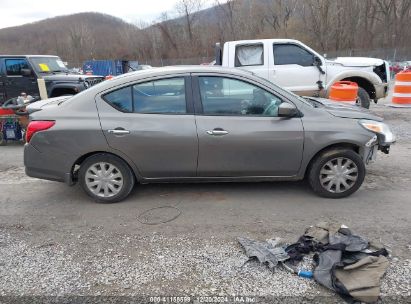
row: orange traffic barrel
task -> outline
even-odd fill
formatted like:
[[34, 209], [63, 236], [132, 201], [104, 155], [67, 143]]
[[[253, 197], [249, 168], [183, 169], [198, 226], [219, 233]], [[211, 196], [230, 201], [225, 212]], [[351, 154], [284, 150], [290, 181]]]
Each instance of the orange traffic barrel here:
[[403, 71], [401, 72], [400, 72], [396, 75], [395, 80], [394, 91], [392, 101], [395, 104], [411, 104], [411, 71]]
[[349, 81], [338, 81], [332, 85], [330, 90], [329, 99], [334, 100], [332, 101], [342, 102], [350, 104], [355, 104], [357, 99], [358, 93], [358, 87], [357, 83]]

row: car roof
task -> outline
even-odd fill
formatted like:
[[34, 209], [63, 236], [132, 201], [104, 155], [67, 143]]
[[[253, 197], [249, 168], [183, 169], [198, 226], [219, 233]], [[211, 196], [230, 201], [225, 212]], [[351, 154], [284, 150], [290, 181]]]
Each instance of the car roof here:
[[127, 83], [137, 82], [143, 80], [155, 77], [171, 76], [172, 77], [179, 74], [184, 75], [192, 73], [201, 73], [208, 74], [208, 73], [226, 75], [241, 76], [250, 78], [254, 75], [249, 71], [236, 68], [229, 68], [218, 66], [208, 66], [194, 65], [192, 66], [172, 66], [148, 69], [131, 72], [117, 76], [111, 79], [99, 83], [78, 94], [73, 96], [73, 100], [77, 99], [77, 96], [82, 95], [83, 92], [87, 92], [87, 94], [97, 94], [110, 89], [120, 86], [127, 85]]
[[201, 65], [181, 65], [177, 66], [155, 67], [154, 68], [141, 71], [136, 71], [124, 74], [119, 77], [124, 77], [138, 75], [142, 75], [142, 73], [151, 74], [161, 74], [184, 73], [231, 73], [247, 75], [253, 74], [251, 72], [246, 70], [235, 68], [229, 68], [216, 65], [211, 66]]
[[126, 82], [140, 79], [145, 78], [159, 76], [165, 76], [171, 74], [199, 73], [201, 73], [231, 74], [241, 76], [249, 76], [254, 74], [249, 71], [236, 68], [229, 68], [218, 66], [216, 66], [190, 65], [192, 66], [173, 66], [154, 68], [142, 70], [135, 71], [120, 75], [113, 78], [108, 83], [116, 84], [120, 84]]
[[301, 42], [297, 40], [293, 39], [255, 39], [251, 40], [245, 40], [227, 41], [226, 43], [244, 44], [251, 43], [261, 43], [265, 42], [274, 43], [296, 43], [301, 44]]
[[19, 57], [53, 57], [58, 58], [58, 56], [54, 55], [0, 55], [0, 58], [5, 57], [14, 57], [12, 58]]

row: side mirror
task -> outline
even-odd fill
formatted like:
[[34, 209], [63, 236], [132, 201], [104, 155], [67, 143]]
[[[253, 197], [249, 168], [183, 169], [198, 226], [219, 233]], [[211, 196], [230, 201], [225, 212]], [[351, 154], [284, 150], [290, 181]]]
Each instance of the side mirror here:
[[215, 65], [222, 65], [222, 48], [220, 43], [218, 43], [220, 42], [216, 43], [215, 48]]
[[322, 66], [322, 62], [320, 58], [316, 56], [314, 56], [314, 66]]
[[22, 76], [28, 77], [32, 75], [32, 70], [30, 69], [21, 69], [21, 72]]
[[278, 107], [278, 117], [288, 117], [290, 118], [296, 116], [298, 113], [298, 109], [292, 104], [286, 102], [282, 102]]

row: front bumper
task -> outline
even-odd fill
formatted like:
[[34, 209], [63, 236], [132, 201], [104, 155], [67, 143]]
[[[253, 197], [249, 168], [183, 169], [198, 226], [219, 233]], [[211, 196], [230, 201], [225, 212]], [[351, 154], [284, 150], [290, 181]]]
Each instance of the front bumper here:
[[391, 145], [395, 143], [395, 137], [390, 141], [386, 141], [386, 138], [381, 134], [375, 134], [365, 145], [365, 146], [363, 150], [363, 158], [367, 164], [375, 161], [377, 156], [377, 152], [380, 151], [384, 153], [385, 154], [389, 154]]
[[378, 84], [374, 85], [375, 91], [375, 99], [377, 100], [381, 98], [385, 98], [388, 95], [389, 85], [388, 83], [380, 83], [382, 84]]

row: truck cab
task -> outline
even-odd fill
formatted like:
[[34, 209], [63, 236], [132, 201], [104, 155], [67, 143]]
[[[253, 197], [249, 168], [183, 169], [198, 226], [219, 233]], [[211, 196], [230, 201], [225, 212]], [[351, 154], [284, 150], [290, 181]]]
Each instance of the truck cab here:
[[384, 60], [373, 58], [347, 57], [340, 57], [333, 60], [328, 60], [312, 49], [298, 40], [286, 39], [262, 39], [256, 40], [230, 41], [225, 43], [223, 52], [216, 50], [221, 57], [217, 56], [216, 63], [226, 67], [233, 67], [248, 70], [259, 76], [268, 80], [299, 95], [327, 97], [331, 86], [337, 81], [348, 80], [356, 82], [360, 86], [359, 95], [361, 104], [368, 108], [370, 99], [376, 101], [386, 96], [389, 80], [389, 65]]
[[104, 78], [100, 76], [74, 74], [70, 74], [69, 71], [63, 62], [58, 56], [42, 55], [0, 55], [0, 104], [7, 100], [18, 96], [23, 92], [34, 97], [40, 97], [40, 91], [38, 79], [43, 79], [46, 87], [47, 97], [56, 97], [64, 95], [73, 95], [95, 84], [104, 80]]

